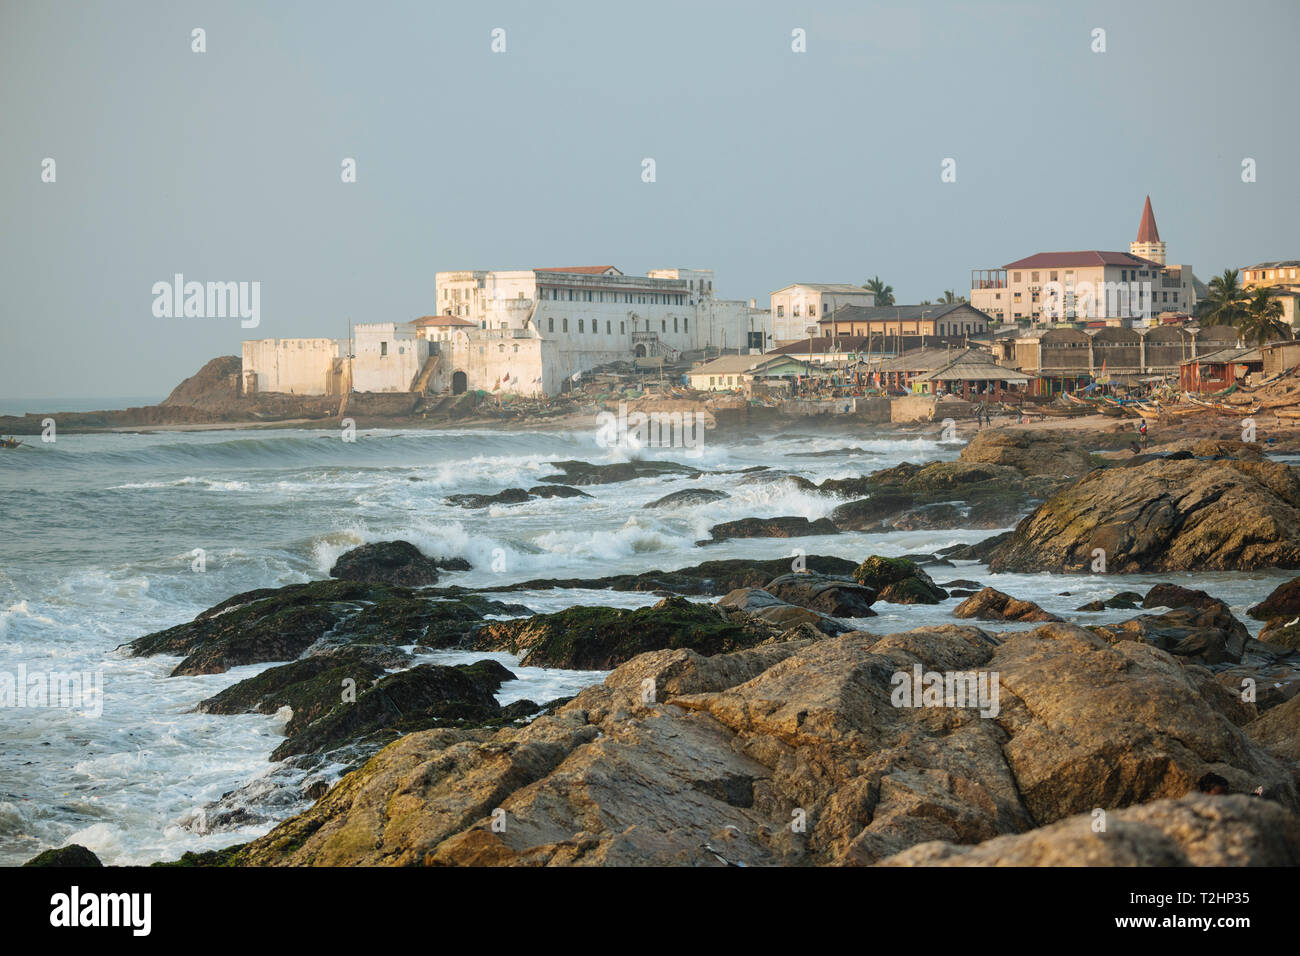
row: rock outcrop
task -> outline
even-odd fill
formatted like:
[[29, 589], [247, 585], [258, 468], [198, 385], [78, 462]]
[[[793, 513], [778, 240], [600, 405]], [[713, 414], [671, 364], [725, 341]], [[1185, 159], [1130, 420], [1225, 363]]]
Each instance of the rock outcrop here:
[[1088, 812], [1026, 834], [998, 837], [972, 847], [943, 842], [927, 842], [882, 861], [884, 866], [1108, 866], [1141, 867], [1198, 866], [1300, 866], [1300, 817], [1274, 802], [1243, 795], [1216, 796], [1195, 794], [1178, 799], [1168, 799], [1115, 811], [1101, 819]]
[[[1081, 628], [1055, 622], [1030, 631], [994, 635], [973, 627], [951, 626], [880, 636], [858, 632], [816, 640], [793, 639], [706, 657], [684, 647], [636, 656], [547, 717], [495, 732], [438, 729], [405, 735], [346, 776], [311, 808], [223, 859], [248, 865], [494, 865], [849, 864], [1050, 859], [1075, 837], [1098, 840], [1097, 861], [1296, 862], [1296, 785], [1290, 768], [1245, 734], [1225, 712], [1230, 695], [1201, 668], [1185, 667], [1157, 648], [1130, 642], [1111, 644]], [[917, 672], [983, 674], [998, 706], [896, 706], [898, 689]], [[1210, 771], [1239, 793], [1262, 788], [1265, 798], [1227, 797], [1181, 799]], [[1106, 810], [1113, 844], [1079, 827], [1078, 815]], [[1021, 834], [1020, 842], [986, 842]]]
[[875, 613], [870, 609], [876, 595], [873, 590], [856, 582], [850, 577], [833, 576], [811, 572], [783, 574], [764, 585], [764, 589], [784, 601], [835, 617], [870, 617]]
[[1249, 570], [1266, 567], [1300, 568], [1300, 480], [1295, 469], [1279, 462], [1230, 459], [1214, 461], [1152, 461], [1133, 468], [1095, 470], [1037, 507], [989, 557], [990, 571], [1078, 572], [1091, 570], [1101, 554], [1108, 573], [1192, 570]]
[[988, 464], [1014, 467], [1025, 475], [1082, 477], [1096, 466], [1091, 455], [1077, 440], [1063, 432], [995, 429], [977, 431], [960, 453], [961, 462]]
[[471, 567], [467, 561], [457, 558], [439, 560], [428, 558], [414, 545], [402, 539], [363, 545], [342, 554], [330, 569], [330, 577], [355, 581], [388, 584], [406, 587], [417, 587], [435, 584], [438, 580], [440, 570], [467, 570]]
[[1043, 622], [1060, 621], [1061, 618], [1044, 610], [1034, 602], [1016, 599], [991, 587], [985, 587], [952, 610], [955, 617], [966, 619], [972, 618], [989, 621], [1010, 621]]
[[770, 518], [749, 517], [714, 525], [710, 530], [712, 542], [738, 538], [787, 538], [820, 535], [836, 534], [840, 531], [830, 519], [822, 518], [812, 521], [802, 516], [783, 516]]

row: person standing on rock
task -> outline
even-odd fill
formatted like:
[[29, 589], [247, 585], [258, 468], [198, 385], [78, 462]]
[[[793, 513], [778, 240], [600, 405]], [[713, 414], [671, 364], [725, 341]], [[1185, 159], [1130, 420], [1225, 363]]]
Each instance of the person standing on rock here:
[[1138, 430], [1142, 440], [1142, 445], [1144, 449], [1147, 447], [1147, 439], [1148, 433], [1146, 419], [1142, 419]]

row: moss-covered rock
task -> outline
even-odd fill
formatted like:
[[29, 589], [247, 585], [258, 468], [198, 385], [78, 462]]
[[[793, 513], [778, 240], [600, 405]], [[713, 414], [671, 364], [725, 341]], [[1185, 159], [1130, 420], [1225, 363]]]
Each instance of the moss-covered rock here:
[[451, 600], [437, 600], [406, 587], [333, 579], [248, 592], [219, 603], [190, 622], [148, 635], [124, 645], [134, 657], [169, 654], [185, 656], [172, 672], [172, 676], [219, 673], [241, 664], [294, 660], [323, 637], [333, 644], [361, 644], [451, 646], [460, 643], [487, 614], [529, 613], [525, 606], [503, 604], [474, 594]]
[[877, 600], [893, 603], [911, 604], [915, 603], [936, 604], [948, 598], [947, 593], [937, 586], [927, 573], [914, 562], [906, 558], [891, 558], [872, 555], [854, 570], [853, 576], [856, 581], [875, 591]]
[[22, 867], [62, 867], [73, 868], [102, 867], [102, 863], [94, 853], [84, 846], [77, 844], [71, 844], [67, 846], [44, 851], [25, 862]]
[[780, 630], [741, 612], [730, 613], [716, 606], [691, 602], [678, 596], [664, 599], [652, 607], [632, 610], [582, 606], [520, 620], [487, 622], [476, 634], [475, 647], [486, 650], [503, 650], [520, 655], [522, 665], [582, 669], [610, 669], [640, 653], [667, 648], [687, 648], [708, 656], [749, 647], [774, 636]]

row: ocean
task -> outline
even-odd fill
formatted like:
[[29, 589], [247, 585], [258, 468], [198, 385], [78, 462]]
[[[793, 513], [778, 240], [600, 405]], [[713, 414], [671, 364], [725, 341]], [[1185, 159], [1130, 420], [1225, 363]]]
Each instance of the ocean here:
[[[301, 777], [267, 760], [281, 738], [284, 716], [194, 714], [195, 703], [271, 665], [247, 666], [212, 676], [167, 678], [175, 658], [125, 658], [115, 648], [141, 635], [183, 622], [234, 593], [323, 578], [339, 554], [362, 543], [403, 538], [433, 556], [466, 558], [474, 569], [445, 575], [442, 583], [484, 587], [543, 577], [588, 577], [682, 567], [717, 558], [769, 559], [803, 552], [852, 558], [925, 552], [997, 533], [985, 530], [852, 533], [791, 540], [755, 539], [700, 546], [715, 523], [750, 516], [826, 516], [841, 500], [800, 490], [780, 476], [850, 477], [900, 463], [956, 458], [962, 445], [879, 430], [818, 434], [800, 423], [751, 434], [709, 432], [702, 450], [654, 449], [644, 457], [689, 463], [707, 472], [696, 479], [672, 476], [585, 487], [592, 498], [543, 499], [473, 511], [444, 504], [446, 494], [536, 486], [558, 460], [619, 461], [627, 452], [599, 446], [595, 424], [589, 431], [362, 430], [351, 444], [325, 430], [223, 431], [64, 435], [0, 455], [0, 676], [75, 671], [102, 676], [102, 698], [94, 708], [0, 707], [0, 864], [16, 864], [51, 846], [81, 842], [110, 864], [146, 863], [247, 841], [306, 806], [296, 795]], [[1075, 613], [1073, 609], [1092, 599], [1170, 579], [1223, 597], [1238, 616], [1291, 574], [1274, 572], [1132, 576], [991, 575], [980, 564], [929, 569], [937, 582], [971, 577], [1075, 620], [1091, 623], [1128, 618], [1133, 612]], [[454, 663], [492, 656], [520, 676], [500, 689], [502, 703], [526, 697], [541, 702], [573, 693], [604, 674], [517, 667], [511, 655], [443, 652], [420, 659]], [[632, 607], [656, 602], [650, 594], [544, 590], [503, 595], [541, 612], [592, 603]], [[861, 628], [882, 633], [953, 621], [954, 599], [937, 606], [876, 605], [879, 616], [858, 621]], [[668, 510], [642, 507], [665, 494], [692, 487], [725, 490], [726, 500]], [[208, 826], [207, 809], [231, 791], [255, 810], [222, 826]], [[193, 570], [196, 548], [203, 551], [204, 571]], [[740, 473], [759, 464], [773, 474]]]

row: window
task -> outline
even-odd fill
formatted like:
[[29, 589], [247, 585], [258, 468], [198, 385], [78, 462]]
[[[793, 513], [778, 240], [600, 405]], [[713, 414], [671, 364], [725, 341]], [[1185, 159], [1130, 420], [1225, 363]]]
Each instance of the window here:
[[784, 317], [784, 305], [777, 305], [777, 317]]
[[684, 331], [689, 333], [689, 317], [684, 317], [683, 320]]
[[380, 355], [385, 357], [388, 353], [388, 343], [385, 341], [381, 341], [380, 346]]
[[562, 318], [562, 331], [567, 334], [569, 330], [569, 321], [567, 317]]
[[620, 334], [625, 334], [625, 321], [620, 321]]
[[548, 326], [547, 332], [554, 332], [554, 318], [549, 316], [547, 320]]
[[678, 318], [674, 315], [674, 333], [678, 333]]
[[792, 317], [800, 317], [800, 304], [794, 304], [792, 311]]
[[612, 322], [609, 320], [607, 320], [606, 327], [606, 333], [609, 334], [612, 332]]
[[1016, 271], [1013, 275], [1013, 282], [1017, 282], [1017, 283], [1021, 281], [1021, 273]]
[[584, 333], [584, 319], [578, 319], [578, 333]]
[[666, 333], [666, 320], [661, 319], [661, 332]]

